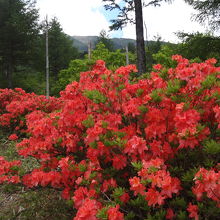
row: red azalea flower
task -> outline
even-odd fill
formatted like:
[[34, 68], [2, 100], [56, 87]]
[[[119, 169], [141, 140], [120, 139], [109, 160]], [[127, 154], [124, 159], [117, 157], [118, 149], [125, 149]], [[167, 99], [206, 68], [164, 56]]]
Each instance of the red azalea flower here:
[[153, 65], [153, 68], [156, 70], [161, 70], [163, 66], [160, 64], [155, 64], [157, 65]]
[[198, 206], [196, 205], [192, 205], [190, 202], [187, 209], [188, 213], [189, 211], [189, 216], [190, 218], [194, 218], [195, 220], [199, 220], [198, 211]]
[[116, 205], [116, 207], [113, 207], [109, 208], [107, 212], [108, 216], [108, 220], [124, 220], [124, 214], [119, 211], [119, 205]]
[[12, 134], [7, 138], [12, 141], [19, 139], [18, 138], [18, 136], [16, 134]]
[[168, 208], [167, 211], [166, 215], [166, 219], [172, 219], [176, 216], [175, 215], [172, 209], [170, 208]]

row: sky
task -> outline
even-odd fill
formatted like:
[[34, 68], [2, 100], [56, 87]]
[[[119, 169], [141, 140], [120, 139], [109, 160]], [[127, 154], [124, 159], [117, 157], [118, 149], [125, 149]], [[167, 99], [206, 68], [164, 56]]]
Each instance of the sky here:
[[[98, 36], [101, 30], [109, 31], [110, 20], [117, 17], [117, 11], [109, 12], [104, 9], [102, 0], [37, 0], [37, 4], [36, 6], [39, 10], [40, 16], [40, 20], [43, 20], [48, 14], [48, 18], [57, 17], [65, 33], [71, 36], [77, 35], [80, 36]], [[143, 13], [144, 21], [147, 27], [147, 40], [153, 40], [156, 36], [160, 36], [162, 40], [172, 42], [174, 43], [179, 41], [178, 37], [174, 33], [180, 31], [193, 33], [194, 32], [206, 32], [207, 30], [205, 27], [194, 21], [192, 21], [192, 16], [195, 11], [182, 0], [175, 0], [172, 4], [162, 3], [161, 7], [155, 7], [151, 6], [143, 9]], [[135, 26], [130, 24], [121, 31], [112, 31], [107, 33], [111, 37], [119, 37], [135, 39]], [[146, 37], [146, 31], [145, 33], [145, 39]]]

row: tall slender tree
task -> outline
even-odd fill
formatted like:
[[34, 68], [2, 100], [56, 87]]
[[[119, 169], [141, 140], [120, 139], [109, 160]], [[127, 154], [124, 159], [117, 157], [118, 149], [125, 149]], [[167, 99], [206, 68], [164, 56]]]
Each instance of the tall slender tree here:
[[38, 33], [39, 30], [38, 25], [38, 12], [35, 7], [35, 1], [29, 0], [0, 0], [0, 68], [3, 75], [7, 80], [9, 88], [13, 87], [13, 73], [19, 65], [26, 65], [31, 59], [31, 55], [33, 51]]
[[[146, 72], [146, 62], [145, 47], [144, 41], [143, 20], [143, 15], [142, 11], [143, 7], [146, 7], [151, 5], [156, 6], [160, 6], [160, 3], [164, 1], [167, 2], [171, 2], [172, 0], [140, 0], [123, 0], [123, 6], [120, 5], [122, 4], [118, 4], [116, 0], [103, 0], [105, 9], [110, 11], [115, 9], [119, 11], [118, 15], [116, 19], [111, 20], [112, 24], [110, 27], [110, 30], [116, 30], [121, 29], [129, 23], [135, 24], [136, 26], [136, 34], [137, 62], [137, 66], [139, 74], [142, 74]], [[131, 12], [135, 12], [135, 18], [131, 17]]]

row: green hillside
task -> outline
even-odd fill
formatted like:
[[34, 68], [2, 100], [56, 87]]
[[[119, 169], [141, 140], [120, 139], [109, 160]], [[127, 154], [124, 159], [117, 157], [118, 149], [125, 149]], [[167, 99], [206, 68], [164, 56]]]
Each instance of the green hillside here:
[[[71, 37], [74, 41], [74, 47], [76, 47], [79, 51], [84, 52], [82, 51], [87, 51], [88, 46], [88, 42], [91, 42], [93, 48], [95, 47], [96, 43], [98, 40], [98, 36], [71, 36]], [[136, 40], [127, 38], [111, 38], [111, 40], [113, 43], [114, 49], [124, 49], [127, 44], [128, 46], [128, 43], [136, 44]], [[150, 44], [156, 41], [149, 41], [144, 43], [148, 44], [146, 43]], [[163, 42], [161, 43], [165, 43], [167, 42]]]

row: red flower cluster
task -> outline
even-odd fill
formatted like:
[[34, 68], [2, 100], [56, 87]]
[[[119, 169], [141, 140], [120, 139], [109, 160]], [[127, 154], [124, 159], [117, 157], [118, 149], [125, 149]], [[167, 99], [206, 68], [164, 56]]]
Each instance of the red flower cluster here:
[[195, 220], [199, 220], [198, 211], [198, 206], [196, 205], [192, 205], [190, 202], [187, 208], [188, 213], [189, 211], [189, 216], [190, 218], [194, 218]]
[[[149, 206], [155, 206], [156, 204], [160, 205], [164, 204], [164, 200], [167, 198], [172, 198], [173, 193], [177, 194], [181, 188], [179, 179], [170, 177], [169, 173], [164, 166], [164, 162], [161, 158], [157, 158], [146, 162], [147, 161], [142, 161], [143, 167], [138, 173], [138, 175], [142, 178], [135, 177], [131, 179], [130, 180], [131, 190], [135, 191], [136, 196], [139, 192], [142, 195], [144, 195], [147, 201]], [[146, 190], [147, 187], [147, 192]]]
[[15, 134], [11, 134], [8, 138], [8, 139], [13, 141], [18, 139], [18, 136]]
[[195, 185], [192, 189], [193, 192], [196, 196], [198, 200], [201, 200], [204, 193], [206, 193], [206, 196], [211, 199], [217, 202], [217, 203], [220, 208], [220, 171], [216, 172], [213, 170], [207, 170], [203, 168], [199, 168], [201, 169], [196, 173], [194, 180], [195, 181]]
[[20, 177], [18, 175], [17, 169], [14, 168], [21, 166], [21, 162], [19, 161], [15, 161], [9, 162], [4, 159], [4, 157], [0, 156], [0, 184], [5, 182], [12, 183], [20, 183]]

